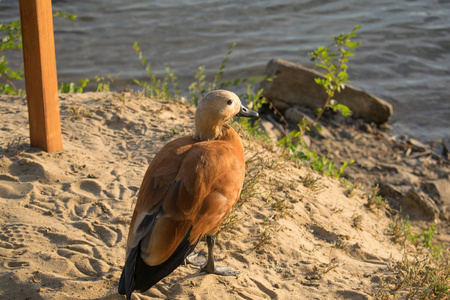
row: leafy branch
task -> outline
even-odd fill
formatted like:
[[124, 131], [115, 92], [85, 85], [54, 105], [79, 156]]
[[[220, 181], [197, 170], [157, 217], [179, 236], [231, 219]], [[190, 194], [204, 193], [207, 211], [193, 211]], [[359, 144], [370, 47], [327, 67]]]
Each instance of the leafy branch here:
[[347, 106], [337, 103], [333, 98], [336, 92], [341, 92], [345, 87], [345, 83], [348, 82], [348, 76], [347, 71], [348, 67], [347, 63], [349, 57], [355, 56], [353, 50], [361, 44], [350, 40], [356, 36], [356, 31], [362, 27], [358, 25], [354, 27], [350, 33], [342, 33], [337, 36], [333, 36], [335, 43], [334, 45], [338, 52], [330, 52], [328, 47], [321, 46], [313, 52], [308, 53], [311, 57], [311, 61], [316, 61], [315, 67], [321, 68], [324, 72], [324, 78], [315, 78], [315, 82], [320, 85], [323, 86], [328, 96], [323, 108], [318, 108], [317, 113], [316, 122], [320, 119], [326, 109], [331, 109], [334, 111], [340, 111], [345, 116], [349, 116], [352, 112]]
[[[17, 20], [7, 24], [0, 23], [0, 94], [15, 95], [20, 95], [25, 94], [23, 90], [16, 87], [13, 81], [24, 80], [23, 70], [13, 71], [8, 65], [8, 61], [3, 53], [8, 50], [19, 50], [23, 48], [22, 40], [21, 27], [21, 22]], [[67, 14], [66, 12], [58, 11], [53, 14], [53, 18], [62, 17], [72, 20], [76, 20], [76, 15]]]

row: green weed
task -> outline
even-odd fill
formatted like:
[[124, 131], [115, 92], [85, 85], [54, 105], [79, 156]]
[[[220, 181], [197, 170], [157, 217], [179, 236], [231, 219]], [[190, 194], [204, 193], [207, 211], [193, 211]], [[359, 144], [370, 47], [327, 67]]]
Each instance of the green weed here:
[[352, 227], [357, 228], [355, 229], [360, 229], [361, 231], [362, 227], [362, 215], [358, 214], [359, 213], [354, 213], [352, 216]]
[[[15, 86], [14, 81], [19, 81], [24, 79], [23, 72], [21, 69], [14, 71], [8, 66], [8, 62], [4, 54], [4, 51], [19, 50], [23, 48], [21, 30], [21, 24], [18, 20], [10, 23], [0, 24], [0, 90], [0, 94], [13, 95], [22, 95], [26, 92]], [[53, 18], [64, 17], [72, 20], [76, 20], [76, 15], [72, 15], [62, 11], [58, 11], [53, 14]]]
[[305, 176], [300, 179], [301, 182], [303, 186], [312, 190], [313, 191], [317, 191], [323, 188], [319, 181], [319, 177], [311, 172], [308, 172]]
[[437, 257], [429, 254], [418, 256], [409, 257], [405, 251], [402, 261], [388, 264], [388, 270], [391, 274], [380, 281], [380, 287], [375, 294], [376, 299], [443, 299], [449, 299], [450, 293], [450, 252], [447, 250], [440, 253]]
[[248, 215], [246, 214], [242, 216], [239, 216], [236, 208], [233, 208], [232, 210], [223, 221], [220, 226], [219, 231], [218, 229], [217, 235], [224, 232], [228, 232], [232, 230], [238, 226]]
[[271, 235], [273, 230], [271, 227], [267, 227], [261, 234], [258, 239], [254, 244], [254, 249], [258, 251], [263, 249], [264, 246], [270, 244], [271, 242]]
[[348, 116], [352, 114], [351, 110], [347, 106], [337, 103], [333, 98], [336, 92], [339, 92], [345, 88], [345, 83], [348, 82], [347, 66], [348, 57], [354, 56], [353, 50], [360, 45], [360, 43], [352, 42], [351, 39], [356, 36], [356, 31], [362, 27], [356, 25], [350, 33], [342, 33], [337, 36], [333, 36], [335, 43], [335, 48], [337, 48], [338, 52], [329, 52], [330, 48], [323, 46], [320, 47], [316, 50], [309, 53], [312, 61], [316, 61], [316, 67], [323, 69], [325, 78], [316, 78], [315, 82], [320, 85], [323, 86], [328, 96], [324, 105], [322, 108], [317, 109], [316, 123], [319, 120], [326, 109], [331, 109], [334, 111], [340, 111], [344, 116]]
[[335, 163], [326, 156], [320, 156], [316, 153], [312, 151], [307, 151], [307, 158], [310, 162], [310, 166], [319, 173], [323, 174], [327, 176], [332, 177], [339, 178], [342, 173], [344, 172], [347, 165], [351, 164], [355, 161], [352, 160], [349, 164], [349, 162], [345, 161], [342, 166], [338, 169], [335, 167]]
[[17, 50], [22, 49], [23, 45], [22, 46], [21, 27], [19, 21], [15, 21], [5, 24], [0, 24], [0, 83], [0, 94], [13, 95], [20, 95], [24, 94], [24, 90], [19, 89], [15, 86], [14, 81], [19, 80], [23, 80], [23, 70], [14, 71], [8, 66], [8, 62], [4, 54], [3, 54], [5, 50]]
[[323, 278], [327, 273], [342, 265], [343, 264], [337, 261], [337, 260], [333, 258], [329, 263], [323, 263], [318, 265], [314, 265], [313, 270], [311, 274], [304, 277], [308, 280], [319, 280]]
[[79, 83], [70, 82], [72, 83], [62, 83], [58, 89], [59, 93], [83, 93], [83, 89], [84, 89], [90, 80], [87, 77], [86, 79], [82, 79], [77, 82]]
[[353, 163], [355, 161], [344, 162], [340, 168], [336, 168], [334, 161], [330, 160], [328, 156], [321, 156], [307, 148], [303, 138], [306, 132], [310, 130], [311, 124], [304, 119], [298, 125], [299, 130], [293, 130], [287, 135], [281, 139], [278, 143], [279, 146], [288, 151], [288, 158], [292, 160], [301, 161], [305, 161], [312, 169], [321, 174], [332, 177], [339, 178], [345, 170], [348, 165]]
[[177, 135], [181, 133], [181, 129], [179, 128], [173, 128], [168, 131], [170, 132], [161, 135], [161, 139], [162, 141], [166, 141]]
[[404, 245], [407, 240], [408, 237], [410, 237], [410, 227], [411, 227], [408, 215], [403, 216], [401, 212], [400, 212], [394, 216], [389, 224], [388, 228], [388, 232], [392, 235], [395, 242]]
[[207, 91], [206, 82], [206, 77], [204, 74], [205, 70], [205, 66], [200, 66], [197, 71], [194, 75], [195, 81], [190, 84], [189, 88], [191, 103], [195, 105], [197, 105], [201, 98], [205, 95]]
[[79, 80], [77, 83], [72, 82], [68, 83], [61, 83], [58, 90], [59, 93], [83, 93], [87, 85], [91, 82], [97, 83], [95, 90], [95, 92], [108, 92], [110, 89], [110, 84], [114, 81], [114, 77], [118, 76], [118, 74], [113, 75], [109, 74], [105, 76], [96, 76], [92, 79], [87, 78]]
[[[134, 42], [133, 48], [138, 55], [139, 60], [143, 66], [145, 66], [146, 73], [150, 80], [149, 83], [145, 81], [135, 79], [134, 82], [143, 87], [145, 94], [149, 97], [154, 97], [165, 100], [178, 100], [181, 90], [177, 88], [179, 84], [177, 76], [175, 76], [174, 71], [171, 71], [169, 67], [166, 67], [166, 75], [163, 79], [157, 78], [156, 74], [152, 70], [150, 63], [147, 63], [147, 58], [143, 56], [143, 54], [138, 43]], [[170, 90], [169, 85], [170, 83], [172, 87]]]
[[335, 243], [334, 243], [333, 247], [335, 248], [344, 250], [348, 249], [349, 244], [348, 239], [350, 238], [346, 236], [339, 236]]
[[390, 210], [390, 208], [388, 202], [380, 195], [378, 195], [379, 189], [379, 187], [380, 186], [376, 185], [371, 188], [371, 192], [366, 194], [367, 202], [366, 206], [373, 211], [380, 210]]
[[89, 109], [86, 109], [78, 107], [69, 107], [67, 113], [67, 117], [72, 118], [72, 120], [79, 120], [82, 118], [90, 117], [91, 115], [91, 113]]
[[374, 296], [378, 299], [449, 299], [450, 293], [450, 253], [444, 244], [435, 245], [433, 239], [437, 229], [433, 226], [425, 228], [418, 234], [412, 234], [408, 216], [402, 217], [401, 212], [393, 218], [393, 222], [389, 226], [389, 231], [394, 236], [394, 240], [403, 245], [409, 241], [414, 244], [422, 246], [426, 251], [412, 256], [405, 251], [404, 255], [401, 261], [388, 264], [388, 270], [391, 274], [380, 281], [380, 287]]
[[[257, 137], [267, 143], [271, 143], [271, 140], [265, 132], [263, 131], [259, 125], [260, 119], [253, 120], [246, 118], [239, 118], [238, 123], [241, 124], [250, 136]], [[263, 90], [259, 90], [255, 95], [252, 91], [250, 83], [247, 87], [247, 90], [246, 94], [240, 96], [243, 100], [247, 102], [247, 107], [252, 110], [257, 111], [266, 103], [266, 99], [262, 95]]]
[[445, 245], [443, 244], [435, 245], [432, 243], [434, 235], [437, 230], [435, 226], [431, 226], [426, 228], [422, 229], [421, 233], [417, 234], [414, 234], [410, 233], [411, 242], [414, 244], [418, 244], [421, 243], [421, 245], [425, 248], [429, 249], [430, 253], [435, 257], [439, 257], [444, 249], [445, 249]]
[[57, 11], [53, 14], [53, 18], [63, 17], [64, 18], [71, 19], [69, 20], [75, 21], [77, 17], [77, 15], [71, 14], [66, 13], [68, 12], [61, 11]]
[[345, 178], [342, 178], [338, 181], [340, 181], [341, 186], [345, 188], [345, 195], [350, 198], [354, 195], [355, 191], [359, 188], [359, 183], [357, 182], [354, 183]]

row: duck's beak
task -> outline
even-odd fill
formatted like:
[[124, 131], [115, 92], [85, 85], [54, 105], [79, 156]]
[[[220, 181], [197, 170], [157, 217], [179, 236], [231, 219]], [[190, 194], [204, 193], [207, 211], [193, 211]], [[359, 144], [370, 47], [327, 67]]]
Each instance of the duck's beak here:
[[250, 110], [242, 105], [241, 104], [240, 110], [236, 116], [237, 117], [245, 117], [254, 118], [259, 117], [259, 116], [258, 112]]

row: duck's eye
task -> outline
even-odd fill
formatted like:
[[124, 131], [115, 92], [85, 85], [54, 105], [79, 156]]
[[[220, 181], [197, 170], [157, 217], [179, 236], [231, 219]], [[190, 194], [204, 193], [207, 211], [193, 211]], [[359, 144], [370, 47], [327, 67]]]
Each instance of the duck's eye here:
[[228, 105], [231, 105], [233, 102], [230, 98], [227, 102]]

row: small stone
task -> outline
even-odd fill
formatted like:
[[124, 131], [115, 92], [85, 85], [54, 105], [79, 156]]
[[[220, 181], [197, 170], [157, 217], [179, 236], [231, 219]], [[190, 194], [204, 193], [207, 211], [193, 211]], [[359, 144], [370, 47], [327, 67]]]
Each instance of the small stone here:
[[403, 206], [411, 208], [415, 208], [432, 220], [439, 218], [439, 209], [434, 201], [429, 196], [422, 193], [418, 192], [411, 188], [403, 200]]
[[372, 276], [371, 281], [374, 283], [379, 283], [381, 280], [380, 276], [376, 275], [374, 276]]
[[354, 136], [354, 134], [349, 132], [344, 129], [342, 129], [339, 133], [339, 135], [343, 138], [350, 140], [352, 140]]
[[420, 183], [420, 179], [415, 175], [405, 170], [399, 169], [398, 169], [398, 173], [390, 176], [388, 178], [389, 183], [396, 185], [408, 185], [412, 186], [417, 185]]
[[442, 142], [442, 148], [443, 146], [442, 152], [443, 156], [449, 158], [450, 154], [450, 141], [444, 139]]
[[271, 122], [267, 120], [263, 119], [261, 119], [259, 124], [260, 126], [272, 140], [276, 142], [279, 139], [283, 136], [283, 133]]
[[442, 179], [439, 180], [427, 181], [423, 183], [422, 184], [421, 188], [439, 204], [442, 205], [450, 206], [450, 180]]
[[400, 199], [404, 196], [401, 191], [391, 184], [387, 182], [381, 182], [377, 185], [379, 185], [379, 190], [378, 194], [384, 197], [391, 197], [395, 199]]
[[427, 149], [427, 146], [419, 141], [415, 139], [411, 138], [408, 141], [408, 143], [416, 148], [415, 150], [423, 152], [424, 151]]
[[272, 104], [274, 105], [276, 109], [282, 113], [284, 113], [289, 107], [290, 109], [290, 105], [280, 100], [279, 100], [273, 99], [275, 100], [271, 100]]
[[359, 158], [356, 160], [356, 164], [363, 168], [367, 170], [372, 170], [376, 169], [377, 166], [376, 165], [370, 158], [366, 158], [362, 157], [363, 158]]

